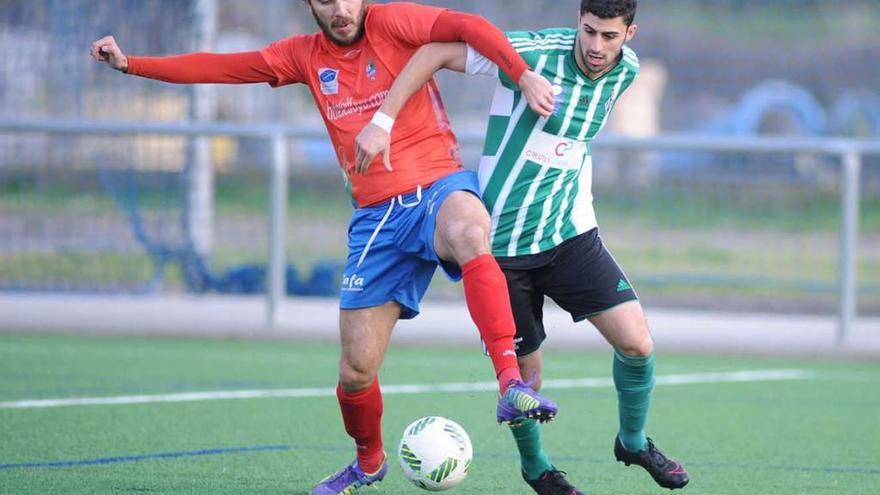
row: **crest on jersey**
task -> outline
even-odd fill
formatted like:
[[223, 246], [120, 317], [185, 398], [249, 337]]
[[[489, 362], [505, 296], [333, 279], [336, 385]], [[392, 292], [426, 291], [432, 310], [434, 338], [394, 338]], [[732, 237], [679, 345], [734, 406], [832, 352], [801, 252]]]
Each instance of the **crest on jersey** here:
[[372, 60], [368, 60], [365, 70], [366, 74], [369, 79], [374, 81], [376, 78], [377, 70], [375, 65], [373, 61]]
[[339, 70], [330, 68], [318, 68], [318, 74], [320, 83], [321, 93], [325, 95], [333, 95], [338, 94], [338, 78]]
[[605, 113], [606, 115], [611, 112], [611, 110], [613, 107], [614, 103], [614, 99], [612, 98], [608, 98], [605, 103]]

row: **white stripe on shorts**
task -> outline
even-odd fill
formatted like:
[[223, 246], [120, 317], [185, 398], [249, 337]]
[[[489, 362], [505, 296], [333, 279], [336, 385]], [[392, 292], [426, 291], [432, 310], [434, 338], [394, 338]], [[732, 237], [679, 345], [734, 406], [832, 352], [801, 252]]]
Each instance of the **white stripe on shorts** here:
[[390, 201], [388, 209], [379, 224], [374, 231], [371, 236], [361, 255], [357, 264], [358, 269], [363, 263], [371, 247], [371, 246], [378, 234], [381, 229], [387, 221], [393, 209], [395, 201]]

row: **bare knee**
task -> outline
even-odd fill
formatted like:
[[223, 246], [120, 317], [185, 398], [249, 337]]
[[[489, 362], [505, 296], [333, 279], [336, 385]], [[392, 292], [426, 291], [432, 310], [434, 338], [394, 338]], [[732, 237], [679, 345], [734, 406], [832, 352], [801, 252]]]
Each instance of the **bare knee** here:
[[365, 366], [343, 361], [340, 363], [339, 380], [340, 386], [347, 392], [356, 392], [368, 388], [375, 380], [377, 376], [377, 371]]
[[618, 347], [618, 351], [626, 356], [635, 357], [645, 357], [650, 356], [653, 352], [653, 347], [654, 345], [653, 340], [649, 334], [646, 334], [645, 336], [635, 341], [627, 343]]
[[462, 265], [479, 256], [490, 252], [489, 236], [491, 221], [485, 207], [476, 196], [468, 192], [459, 191], [452, 194], [444, 203], [438, 215], [435, 248], [442, 259], [455, 262]]
[[390, 302], [383, 305], [364, 309], [340, 311], [340, 327], [341, 355], [339, 365], [339, 383], [346, 392], [354, 392], [368, 388], [376, 379], [394, 326], [400, 314], [400, 305], [395, 302]]
[[448, 243], [451, 250], [455, 262], [462, 265], [475, 258], [481, 255], [489, 253], [489, 232], [487, 227], [482, 225], [462, 222], [458, 222], [448, 229]]
[[638, 301], [632, 301], [618, 306], [608, 311], [590, 318], [591, 322], [597, 327], [605, 338], [617, 351], [626, 356], [637, 357], [646, 357], [652, 354], [654, 344], [644, 314]]

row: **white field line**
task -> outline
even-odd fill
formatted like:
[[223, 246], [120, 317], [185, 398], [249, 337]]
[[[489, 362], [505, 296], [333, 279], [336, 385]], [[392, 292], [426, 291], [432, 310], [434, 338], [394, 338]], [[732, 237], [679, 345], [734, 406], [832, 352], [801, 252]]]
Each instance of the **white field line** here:
[[[105, 397], [27, 400], [0, 402], [0, 409], [21, 409], [102, 405], [118, 405], [177, 402], [191, 402], [217, 400], [272, 398], [299, 398], [332, 397], [336, 395], [335, 388], [300, 388], [296, 389], [213, 391], [151, 395], [141, 395]], [[766, 370], [754, 370], [663, 375], [656, 377], [656, 384], [662, 385], [709, 384], [720, 383], [757, 382], [813, 379], [817, 377], [816, 372], [799, 369], [768, 369]], [[498, 386], [496, 382], [473, 382], [469, 383], [382, 385], [382, 392], [387, 395], [398, 394], [450, 393], [496, 391]], [[559, 389], [600, 388], [613, 386], [613, 381], [609, 378], [586, 378], [584, 379], [566, 379], [544, 380], [542, 389]]]

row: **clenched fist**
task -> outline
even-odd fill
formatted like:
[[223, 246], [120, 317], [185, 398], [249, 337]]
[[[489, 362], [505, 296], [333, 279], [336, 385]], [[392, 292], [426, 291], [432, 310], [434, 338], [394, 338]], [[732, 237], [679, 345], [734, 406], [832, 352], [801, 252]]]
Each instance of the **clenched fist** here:
[[128, 68], [128, 59], [119, 47], [113, 36], [107, 36], [94, 42], [91, 47], [90, 54], [96, 61], [105, 62], [111, 67], [122, 72], [127, 72]]

